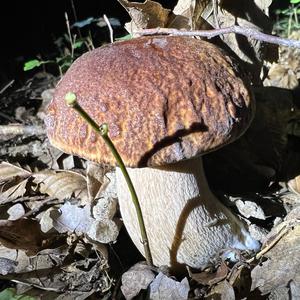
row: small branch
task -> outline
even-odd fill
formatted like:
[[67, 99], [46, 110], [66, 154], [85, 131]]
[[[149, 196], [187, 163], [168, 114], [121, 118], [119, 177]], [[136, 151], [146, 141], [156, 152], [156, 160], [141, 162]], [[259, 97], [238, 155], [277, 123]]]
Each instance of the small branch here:
[[113, 29], [111, 25], [109, 20], [105, 14], [103, 16], [104, 20], [108, 27], [109, 28], [110, 38], [111, 43], [115, 42], [114, 41], [113, 34]]
[[12, 80], [5, 85], [0, 91], [0, 95], [1, 94], [5, 91], [10, 87], [12, 86], [15, 81], [14, 79]]
[[12, 124], [14, 125], [0, 125], [0, 136], [8, 136], [12, 135], [14, 136], [21, 135], [25, 135], [29, 136], [34, 135], [41, 135], [46, 133], [45, 129], [43, 127], [39, 126], [30, 125]]
[[132, 182], [122, 159], [114, 145], [108, 135], [108, 125], [104, 123], [100, 127], [79, 104], [77, 101], [77, 96], [73, 93], [70, 92], [66, 94], [65, 98], [66, 104], [76, 110], [85, 121], [99, 134], [100, 134], [109, 148], [117, 162], [117, 163], [121, 170], [128, 186], [136, 212], [141, 234], [142, 242], [144, 248], [146, 260], [148, 265], [153, 266], [153, 263], [147, 235], [143, 217], [137, 194], [135, 190]]
[[237, 26], [233, 26], [229, 27], [210, 30], [206, 30], [186, 31], [176, 29], [168, 28], [160, 28], [146, 29], [134, 32], [134, 34], [141, 35], [162, 35], [185, 36], [196, 36], [205, 37], [209, 39], [217, 36], [225, 34], [234, 33], [238, 34], [261, 41], [268, 43], [270, 43], [288, 47], [300, 48], [300, 41], [296, 40], [283, 38], [272, 35], [266, 34], [254, 29], [245, 27]]

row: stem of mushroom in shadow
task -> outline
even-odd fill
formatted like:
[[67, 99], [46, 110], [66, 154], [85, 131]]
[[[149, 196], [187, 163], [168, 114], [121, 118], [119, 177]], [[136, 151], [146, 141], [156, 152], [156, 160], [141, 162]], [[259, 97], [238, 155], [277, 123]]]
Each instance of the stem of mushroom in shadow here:
[[153, 264], [152, 257], [150, 249], [146, 230], [142, 213], [137, 195], [132, 182], [122, 159], [114, 145], [108, 135], [108, 124], [104, 123], [99, 126], [80, 105], [77, 101], [77, 98], [75, 94], [70, 92], [65, 95], [65, 100], [68, 106], [69, 106], [76, 110], [81, 116], [97, 133], [101, 135], [106, 144], [109, 148], [117, 162], [118, 165], [121, 170], [131, 195], [132, 201], [135, 207], [137, 217], [141, 235], [143, 245], [145, 253], [145, 257], [148, 265], [152, 266]]

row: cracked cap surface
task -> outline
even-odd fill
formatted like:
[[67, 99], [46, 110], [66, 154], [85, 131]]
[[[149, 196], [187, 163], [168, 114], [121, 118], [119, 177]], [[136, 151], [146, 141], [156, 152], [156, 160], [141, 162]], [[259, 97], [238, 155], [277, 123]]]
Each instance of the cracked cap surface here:
[[248, 86], [239, 75], [239, 70], [231, 58], [213, 44], [188, 37], [155, 36], [153, 37], [143, 37], [107, 45], [86, 53], [75, 61], [57, 85], [52, 102], [50, 103], [45, 121], [48, 136], [52, 144], [63, 151], [100, 163], [115, 165], [115, 160], [99, 134], [98, 136], [77, 113], [66, 105], [64, 99], [66, 93], [71, 92], [75, 93], [80, 104], [99, 125], [105, 122], [109, 127], [109, 134], [127, 167], [160, 166], [186, 159], [212, 151], [235, 140], [248, 128], [254, 114], [254, 100]]

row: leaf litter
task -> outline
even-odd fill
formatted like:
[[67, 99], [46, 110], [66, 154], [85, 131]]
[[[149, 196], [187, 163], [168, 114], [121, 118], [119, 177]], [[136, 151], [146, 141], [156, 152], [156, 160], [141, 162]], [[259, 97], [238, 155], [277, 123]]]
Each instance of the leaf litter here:
[[[298, 61], [299, 51], [280, 48], [278, 61], [278, 48], [271, 45], [229, 34], [211, 40], [227, 48], [238, 58], [252, 77], [257, 100], [257, 114], [249, 130], [239, 141], [209, 156], [206, 160], [208, 177], [215, 191], [248, 223], [250, 230], [262, 243], [261, 251], [254, 257], [244, 251], [236, 253], [237, 261], [233, 263], [218, 258], [203, 270], [188, 270], [185, 277], [174, 278], [164, 270], [149, 267], [134, 260], [129, 264], [120, 258], [123, 250], [129, 258], [132, 247], [123, 237], [121, 220], [118, 209], [114, 175], [114, 171], [62, 153], [50, 145], [44, 133], [26, 139], [19, 136], [0, 136], [0, 141], [5, 144], [0, 151], [0, 212], [0, 278], [14, 281], [16, 291], [44, 299], [85, 299], [95, 295], [104, 299], [132, 299], [136, 297], [155, 299], [240, 299], [251, 297], [258, 299], [284, 299], [290, 295], [296, 299], [300, 296], [299, 259], [299, 178], [300, 170], [299, 137], [300, 103], [296, 93], [290, 89], [298, 87], [299, 71]], [[131, 33], [144, 28], [163, 27], [183, 29], [202, 29], [224, 27], [237, 24], [270, 33], [272, 29], [268, 11], [272, 1], [268, 0], [244, 1], [240, 3], [229, 1], [179, 0], [173, 10], [165, 8], [157, 2], [148, 0], [143, 3], [118, 0], [131, 16], [131, 22], [124, 26]], [[10, 120], [42, 127], [47, 105], [51, 100], [56, 79], [48, 75], [38, 74], [20, 90], [3, 95], [8, 103], [15, 97], [32, 99], [33, 109], [26, 109], [22, 101], [18, 107], [11, 105], [6, 112]], [[233, 170], [228, 177], [232, 180], [218, 180], [218, 174]], [[121, 242], [121, 252], [117, 246]], [[263, 76], [265, 68], [268, 72]]]

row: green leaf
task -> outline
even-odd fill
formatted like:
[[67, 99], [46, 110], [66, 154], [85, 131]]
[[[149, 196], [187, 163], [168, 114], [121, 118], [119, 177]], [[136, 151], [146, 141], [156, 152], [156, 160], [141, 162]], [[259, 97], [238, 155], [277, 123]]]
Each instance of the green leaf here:
[[83, 41], [77, 41], [73, 44], [73, 48], [76, 49], [81, 47], [84, 43]]
[[8, 288], [0, 292], [0, 299], [3, 300], [36, 300], [36, 298], [24, 295], [25, 294], [16, 295], [16, 290], [13, 288]]
[[28, 71], [32, 69], [40, 66], [43, 62], [36, 59], [28, 61], [24, 64], [23, 70], [25, 71]]
[[114, 39], [116, 40], [120, 40], [120, 41], [124, 40], [128, 40], [132, 39], [132, 38], [131, 34], [129, 34], [122, 37]]
[[300, 3], [300, 0], [290, 0], [291, 5], [292, 4], [296, 4]]

